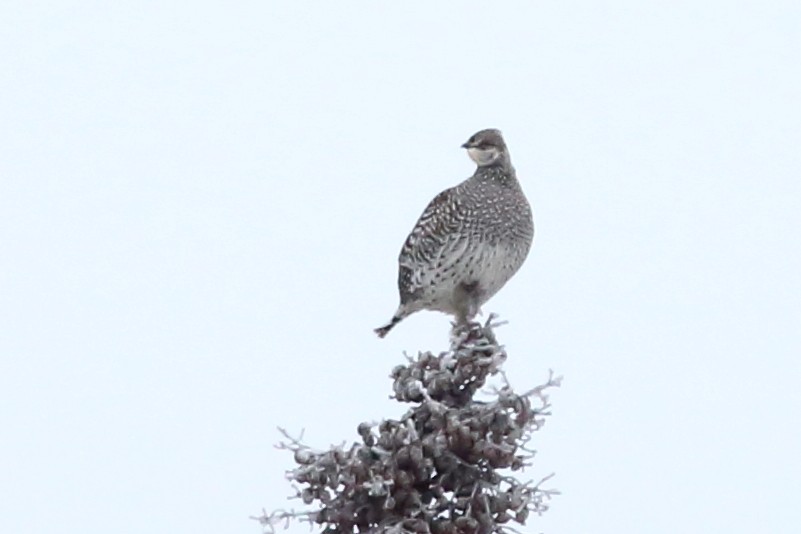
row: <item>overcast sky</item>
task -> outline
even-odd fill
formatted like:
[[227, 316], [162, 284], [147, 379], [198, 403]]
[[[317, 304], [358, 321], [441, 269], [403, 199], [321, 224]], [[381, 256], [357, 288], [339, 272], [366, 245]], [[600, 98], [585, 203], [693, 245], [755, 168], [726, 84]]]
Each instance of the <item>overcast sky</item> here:
[[357, 423], [402, 415], [406, 408], [391, 401], [388, 374], [407, 351], [446, 349], [450, 322], [444, 314], [417, 313], [380, 341], [371, 331], [389, 318], [397, 305], [396, 254], [417, 217], [433, 195], [472, 174], [473, 166], [459, 145], [480, 128], [503, 129], [523, 187], [534, 205], [537, 235], [532, 252], [519, 274], [486, 307], [511, 323], [496, 332], [509, 351], [508, 377], [520, 390], [541, 383], [551, 368], [566, 378], [553, 399], [554, 415], [532, 445], [540, 451], [530, 478], [557, 473], [551, 484], [563, 492], [546, 516], [531, 519], [524, 533], [796, 533], [801, 531], [801, 281], [801, 5], [796, 1], [400, 2], [3, 1], [0, 13], [0, 533], [260, 534], [250, 515], [288, 505], [290, 455], [274, 449], [280, 424], [320, 447], [356, 439]]

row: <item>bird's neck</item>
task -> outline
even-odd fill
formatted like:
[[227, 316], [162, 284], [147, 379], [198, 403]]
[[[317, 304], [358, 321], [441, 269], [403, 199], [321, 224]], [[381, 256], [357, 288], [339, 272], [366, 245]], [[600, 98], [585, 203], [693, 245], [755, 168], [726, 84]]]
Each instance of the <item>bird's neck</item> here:
[[508, 157], [502, 157], [491, 164], [477, 167], [473, 177], [478, 180], [495, 182], [502, 184], [511, 184], [516, 183], [516, 172]]

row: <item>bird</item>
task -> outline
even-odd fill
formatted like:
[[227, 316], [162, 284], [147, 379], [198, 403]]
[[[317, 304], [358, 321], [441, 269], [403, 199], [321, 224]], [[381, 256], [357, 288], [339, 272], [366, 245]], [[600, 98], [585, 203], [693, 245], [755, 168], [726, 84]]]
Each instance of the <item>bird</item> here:
[[440, 311], [455, 317], [457, 325], [469, 324], [480, 311], [481, 306], [499, 291], [522, 266], [532, 246], [534, 235], [534, 225], [531, 207], [520, 185], [501, 131], [491, 128], [478, 131], [461, 145], [476, 165], [474, 175], [458, 184], [441, 192], [428, 204], [403, 244], [398, 259], [398, 284], [400, 303], [391, 320], [373, 331], [381, 338], [385, 337], [397, 324], [410, 315], [422, 310]]

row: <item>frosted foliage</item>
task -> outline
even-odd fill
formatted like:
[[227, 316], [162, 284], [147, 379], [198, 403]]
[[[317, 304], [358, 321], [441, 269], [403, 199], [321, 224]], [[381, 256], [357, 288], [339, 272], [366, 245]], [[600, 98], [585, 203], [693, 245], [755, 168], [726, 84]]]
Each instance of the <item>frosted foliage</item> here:
[[[394, 399], [413, 405], [400, 420], [386, 419], [377, 424], [365, 422], [357, 426], [360, 440], [349, 447], [335, 445], [328, 450], [314, 450], [282, 430], [286, 439], [278, 446], [293, 452], [296, 467], [287, 473], [299, 500], [311, 508], [304, 510], [279, 510], [258, 518], [268, 532], [297, 518], [318, 525], [324, 534], [363, 532], [388, 533], [486, 533], [513, 530], [511, 523], [525, 524], [531, 512], [543, 514], [556, 491], [541, 488], [542, 482], [521, 481], [516, 475], [530, 464], [535, 452], [526, 446], [535, 432], [541, 428], [550, 408], [546, 392], [560, 383], [552, 374], [545, 383], [522, 394], [515, 393], [500, 369], [508, 355], [496, 342], [492, 317], [483, 325], [474, 323], [453, 331], [450, 350], [439, 354], [423, 353], [392, 370]], [[500, 386], [483, 388], [491, 375], [498, 375]], [[482, 387], [489, 400], [481, 401], [473, 398]]]

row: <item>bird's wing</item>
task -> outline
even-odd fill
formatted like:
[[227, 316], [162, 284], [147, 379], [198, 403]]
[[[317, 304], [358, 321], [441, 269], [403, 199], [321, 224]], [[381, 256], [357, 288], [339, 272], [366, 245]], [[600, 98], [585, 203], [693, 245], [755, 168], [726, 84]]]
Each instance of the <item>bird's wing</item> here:
[[461, 258], [467, 247], [467, 239], [459, 231], [460, 223], [464, 218], [464, 206], [459, 203], [454, 187], [441, 192], [428, 204], [404, 243], [399, 256], [399, 286], [403, 300], [404, 296], [413, 296], [416, 290], [426, 283], [427, 273], [446, 269]]

